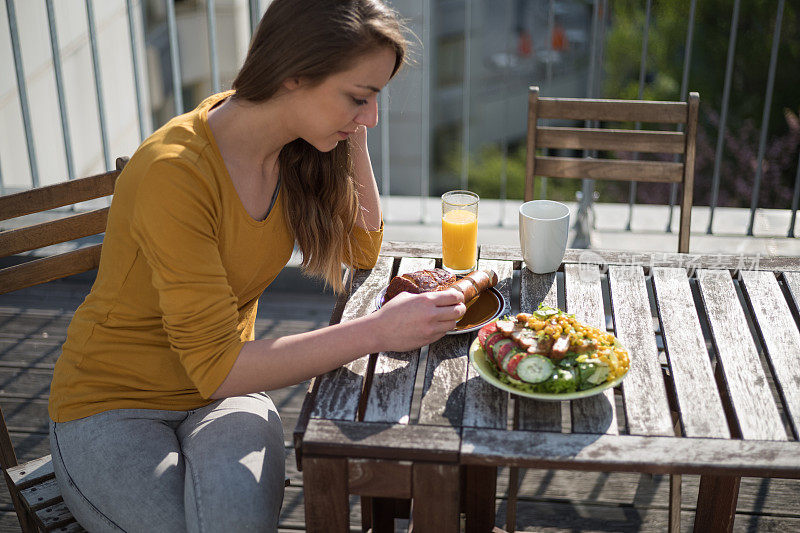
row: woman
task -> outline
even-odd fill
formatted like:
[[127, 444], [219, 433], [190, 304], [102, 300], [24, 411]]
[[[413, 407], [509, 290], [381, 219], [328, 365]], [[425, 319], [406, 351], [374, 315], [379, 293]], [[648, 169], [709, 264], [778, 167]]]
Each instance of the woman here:
[[274, 0], [265, 14], [232, 91], [208, 98], [193, 111], [172, 120], [143, 143], [119, 177], [111, 207], [98, 276], [89, 296], [76, 312], [54, 374], [50, 397], [51, 445], [56, 477], [68, 507], [85, 528], [104, 531], [275, 530], [283, 494], [284, 452], [280, 418], [265, 391], [291, 385], [333, 369], [367, 353], [413, 349], [442, 337], [465, 311], [462, 296], [455, 291], [398, 297], [369, 316], [315, 331], [273, 339], [253, 340], [257, 298], [286, 264], [296, 242], [302, 250], [305, 270], [341, 290], [341, 264], [368, 269], [376, 262], [382, 234], [380, 202], [367, 150], [366, 128], [377, 125], [377, 94], [403, 62], [405, 44], [397, 17], [378, 0]]

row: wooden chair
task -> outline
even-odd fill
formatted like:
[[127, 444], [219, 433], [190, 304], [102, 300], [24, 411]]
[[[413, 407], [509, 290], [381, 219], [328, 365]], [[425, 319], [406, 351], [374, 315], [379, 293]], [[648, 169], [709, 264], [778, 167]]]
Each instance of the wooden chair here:
[[[529, 87], [529, 95], [525, 201], [533, 200], [535, 176], [558, 178], [677, 183], [682, 185], [680, 208], [678, 253], [689, 253], [690, 227], [693, 192], [697, 120], [700, 94], [691, 91], [687, 102], [681, 102], [539, 97], [539, 87]], [[666, 154], [670, 159], [679, 156], [680, 161], [644, 161], [636, 159], [604, 159], [538, 155], [539, 148], [626, 153]], [[618, 124], [622, 123], [683, 125], [682, 131], [646, 130], [623, 128], [539, 126], [540, 119]], [[677, 532], [680, 528], [681, 475], [670, 475], [669, 532]], [[508, 530], [515, 529], [518, 469], [512, 467], [508, 500]], [[676, 427], [681, 423], [675, 419]]]
[[[676, 183], [682, 184], [678, 252], [689, 252], [690, 225], [693, 191], [697, 116], [700, 96], [695, 92], [690, 93], [687, 102], [675, 102], [539, 97], [539, 87], [529, 87], [529, 97], [525, 202], [534, 199], [534, 176], [561, 178]], [[628, 159], [600, 159], [537, 155], [539, 148], [636, 153], [650, 153], [682, 156], [680, 161], [644, 161]], [[537, 125], [540, 119], [595, 121], [602, 123], [627, 123], [683, 125], [683, 131], [673, 131], [576, 127], [554, 127]]]
[[[83, 531], [63, 502], [54, 476], [51, 456], [47, 456], [19, 464], [4, 418], [0, 409], [0, 464], [23, 532], [50, 531]], [[127, 159], [119, 158], [114, 171], [0, 197], [0, 220], [5, 221], [111, 195], [117, 178]], [[0, 232], [0, 257], [5, 257], [104, 233], [108, 214], [108, 206], [99, 209], [60, 217], [55, 220]], [[101, 244], [98, 243], [8, 266], [0, 270], [0, 294], [2, 294], [95, 269], [99, 264]]]
[[[62, 500], [49, 455], [19, 464], [3, 415], [0, 409], [0, 464], [23, 531], [27, 532], [46, 531], [83, 531]], [[0, 197], [0, 221], [9, 220], [111, 195], [113, 194], [115, 182], [128, 158], [117, 158], [115, 171]], [[86, 212], [59, 217], [55, 220], [0, 232], [0, 259], [13, 255], [104, 233], [107, 220], [108, 206]], [[0, 294], [6, 293], [95, 269], [99, 266], [101, 244], [97, 243], [13, 265], [0, 269]]]

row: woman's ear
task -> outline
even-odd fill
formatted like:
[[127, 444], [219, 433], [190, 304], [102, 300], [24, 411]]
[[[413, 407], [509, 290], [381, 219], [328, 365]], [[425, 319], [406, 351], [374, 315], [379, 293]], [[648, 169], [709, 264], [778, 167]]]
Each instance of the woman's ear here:
[[301, 81], [299, 77], [295, 76], [293, 77], [289, 77], [284, 80], [283, 85], [287, 90], [292, 91], [296, 89], [301, 86]]

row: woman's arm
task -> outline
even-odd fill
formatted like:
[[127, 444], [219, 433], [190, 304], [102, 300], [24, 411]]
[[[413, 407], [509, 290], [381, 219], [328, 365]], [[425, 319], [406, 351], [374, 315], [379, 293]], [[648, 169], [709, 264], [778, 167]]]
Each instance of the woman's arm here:
[[379, 194], [370, 159], [367, 144], [367, 128], [360, 125], [351, 138], [352, 155], [354, 167], [354, 179], [359, 199], [361, 215], [355, 223], [360, 227], [369, 231], [377, 231], [380, 227], [382, 218]]
[[376, 312], [347, 322], [300, 334], [273, 339], [265, 339], [246, 342], [227, 377], [211, 397], [215, 399], [280, 388], [298, 383], [337, 368], [363, 355], [385, 351], [405, 351], [417, 348], [440, 338], [452, 328], [465, 311], [462, 294], [455, 290], [420, 294], [401, 293]]

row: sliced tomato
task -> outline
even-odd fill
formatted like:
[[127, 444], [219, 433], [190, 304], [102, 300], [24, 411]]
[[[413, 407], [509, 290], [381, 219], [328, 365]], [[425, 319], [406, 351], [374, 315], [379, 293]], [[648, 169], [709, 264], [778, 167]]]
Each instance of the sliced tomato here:
[[516, 370], [520, 362], [528, 356], [527, 352], [520, 350], [518, 350], [510, 357], [505, 365], [506, 371], [510, 376], [516, 379], [519, 379]]
[[490, 348], [491, 352], [489, 355], [491, 359], [497, 368], [503, 370], [501, 365], [503, 358], [503, 356], [516, 346], [513, 341], [507, 338], [502, 338]]
[[484, 326], [479, 330], [478, 337], [480, 345], [485, 348], [486, 344], [486, 340], [489, 336], [498, 331], [496, 322], [493, 322]]
[[513, 350], [517, 350], [519, 349], [515, 343], [512, 340], [508, 339], [508, 343], [497, 343], [495, 351], [495, 360], [497, 365], [499, 369], [505, 371], [505, 363], [507, 359]]
[[509, 340], [502, 332], [498, 331], [487, 337], [485, 347], [484, 345], [484, 350], [487, 354], [491, 356], [495, 349], [495, 345], [499, 342], [503, 340]]

